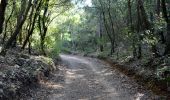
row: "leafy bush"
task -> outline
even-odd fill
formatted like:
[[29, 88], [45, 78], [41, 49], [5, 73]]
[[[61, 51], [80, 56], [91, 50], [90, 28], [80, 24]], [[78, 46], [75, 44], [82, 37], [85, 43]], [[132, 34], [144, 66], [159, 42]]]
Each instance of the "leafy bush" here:
[[170, 66], [165, 66], [157, 70], [157, 75], [160, 80], [164, 80], [165, 81], [170, 82]]

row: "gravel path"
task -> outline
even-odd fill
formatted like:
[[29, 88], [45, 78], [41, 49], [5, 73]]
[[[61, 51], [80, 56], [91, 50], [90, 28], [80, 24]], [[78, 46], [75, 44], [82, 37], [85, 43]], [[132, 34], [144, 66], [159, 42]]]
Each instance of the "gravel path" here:
[[64, 66], [60, 66], [60, 71], [54, 73], [54, 75], [49, 79], [45, 79], [47, 80], [39, 83], [42, 85], [37, 88], [30, 90], [31, 94], [22, 100], [159, 100], [156, 95], [155, 95], [150, 91], [145, 89], [141, 86], [138, 85], [134, 80], [129, 78], [115, 69], [111, 70], [111, 67], [107, 64], [99, 60], [92, 58], [83, 57], [66, 55], [61, 55], [62, 61], [65, 65]]

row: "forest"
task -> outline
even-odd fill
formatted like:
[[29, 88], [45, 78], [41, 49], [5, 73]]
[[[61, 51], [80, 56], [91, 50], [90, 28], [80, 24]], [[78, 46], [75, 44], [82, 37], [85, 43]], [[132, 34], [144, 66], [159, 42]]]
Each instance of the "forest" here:
[[[44, 82], [48, 76], [51, 81], [54, 77], [50, 76], [50, 74], [58, 73], [55, 71], [65, 69], [66, 73], [62, 75], [67, 78], [69, 69], [72, 73], [75, 66], [75, 68], [83, 70], [80, 66], [86, 66], [84, 71], [88, 73], [77, 72], [85, 76], [89, 73], [94, 73], [100, 70], [104, 70], [102, 66], [110, 66], [109, 71], [117, 70], [124, 75], [132, 78], [138, 82], [134, 82], [138, 84], [146, 89], [141, 97], [138, 95], [133, 99], [133, 93], [129, 92], [129, 99], [123, 97], [123, 95], [120, 89], [120, 98], [115, 98], [114, 94], [108, 99], [108, 94], [102, 93], [106, 95], [106, 97], [101, 95], [94, 97], [95, 93], [87, 96], [82, 91], [84, 90], [76, 90], [80, 92], [79, 96], [73, 91], [73, 96], [65, 94], [60, 97], [49, 95], [49, 98], [37, 98], [40, 96], [33, 96], [35, 100], [95, 100], [154, 100], [158, 97], [158, 100], [168, 100], [170, 97], [170, 0], [0, 0], [0, 99], [5, 100], [21, 100], [26, 96], [21, 92], [30, 85], [30, 87], [36, 83], [43, 85], [41, 88], [42, 92], [45, 86], [47, 87], [50, 83]], [[107, 91], [108, 86], [115, 87], [109, 84], [115, 83], [106, 80], [108, 77], [96, 74], [92, 76], [97, 75], [102, 85], [103, 83]], [[62, 89], [61, 91], [67, 91], [67, 85], [73, 89], [83, 87], [84, 85], [75, 87], [69, 84], [61, 83], [66, 90]], [[86, 79], [86, 77], [81, 78], [75, 78], [75, 80], [81, 83], [83, 78]], [[88, 76], [87, 80], [92, 79], [97, 79], [97, 77]], [[102, 64], [98, 59], [105, 62], [110, 65]], [[50, 86], [57, 89], [54, 83]], [[119, 77], [114, 72], [113, 77]], [[148, 93], [147, 90], [151, 90], [153, 93]], [[75, 77], [79, 76], [75, 71]], [[71, 80], [69, 76], [67, 80]], [[130, 86], [131, 81], [128, 81]], [[70, 66], [70, 68], [63, 66]], [[125, 83], [118, 83], [123, 85]], [[123, 79], [127, 80], [129, 79], [125, 78]]]

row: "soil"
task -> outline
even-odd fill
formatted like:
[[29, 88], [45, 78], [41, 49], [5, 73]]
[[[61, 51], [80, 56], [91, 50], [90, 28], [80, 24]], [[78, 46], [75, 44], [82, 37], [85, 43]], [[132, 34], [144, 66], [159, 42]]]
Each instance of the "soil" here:
[[36, 88], [29, 89], [27, 95], [24, 95], [19, 99], [24, 100], [164, 100], [164, 99], [157, 95], [156, 95], [150, 90], [145, 89], [144, 87], [138, 84], [132, 79], [128, 77], [127, 76], [116, 69], [111, 70], [111, 66], [108, 64], [100, 60], [93, 58], [77, 56], [67, 55], [61, 55], [62, 63], [63, 64], [59, 66], [59, 71], [55, 71], [52, 76], [43, 80], [38, 83], [41, 85]]

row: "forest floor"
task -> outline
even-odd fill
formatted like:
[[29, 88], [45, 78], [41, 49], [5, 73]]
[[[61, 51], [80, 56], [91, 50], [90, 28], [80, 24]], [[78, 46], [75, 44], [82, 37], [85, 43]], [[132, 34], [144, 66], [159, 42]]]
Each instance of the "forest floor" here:
[[76, 56], [68, 55], [61, 55], [62, 63], [59, 67], [59, 71], [55, 71], [50, 77], [41, 81], [39, 86], [36, 88], [29, 89], [28, 94], [23, 96], [19, 99], [24, 100], [165, 100], [161, 98], [159, 97], [161, 96], [156, 95], [151, 91], [146, 89], [142, 86], [137, 84], [134, 79], [127, 77], [127, 76], [116, 69], [110, 68], [112, 67], [108, 64], [100, 60], [93, 58]]

